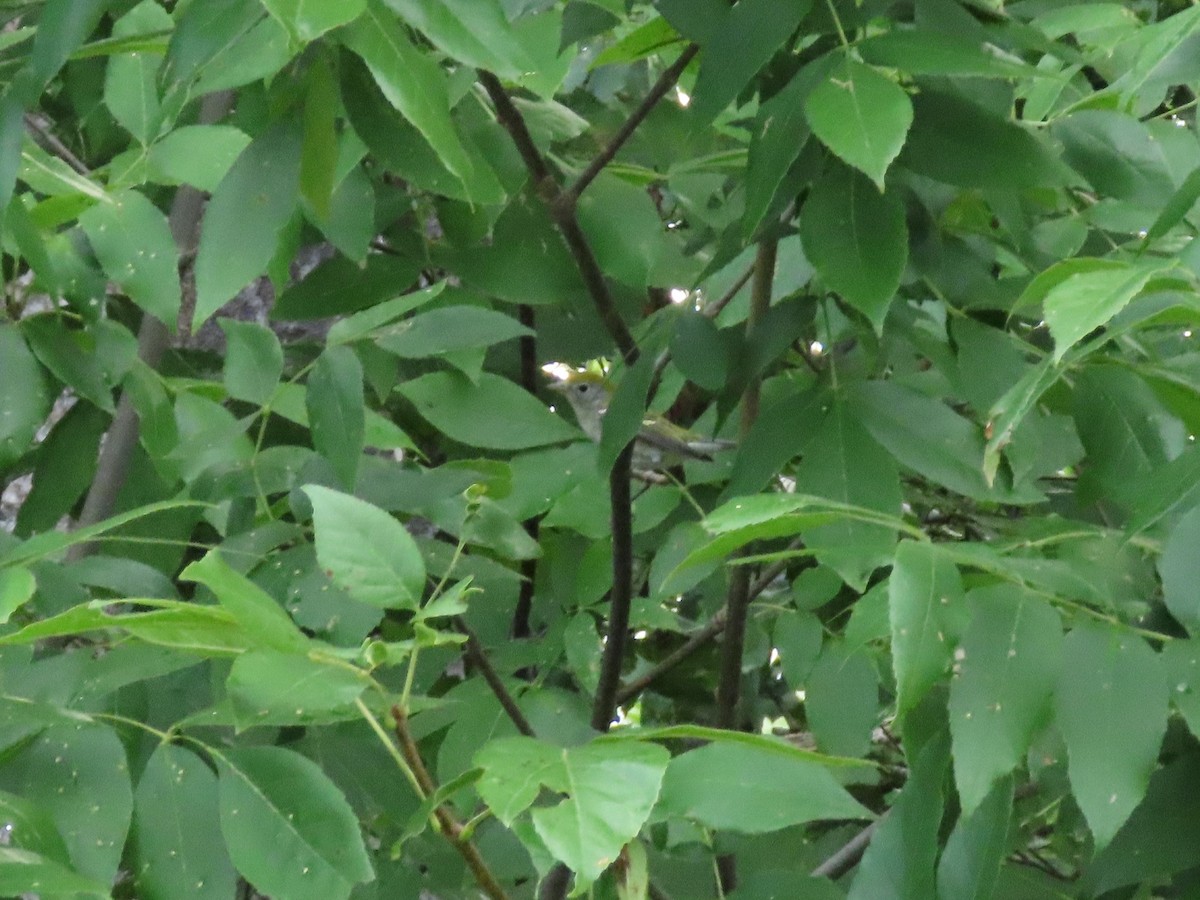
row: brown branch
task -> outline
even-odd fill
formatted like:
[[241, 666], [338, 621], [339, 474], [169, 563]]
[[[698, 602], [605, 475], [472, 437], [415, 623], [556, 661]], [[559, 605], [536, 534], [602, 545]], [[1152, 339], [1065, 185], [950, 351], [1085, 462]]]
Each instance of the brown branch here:
[[[744, 567], [738, 567], [732, 574], [727, 603], [726, 627], [722, 647], [722, 660], [717, 692], [717, 727], [737, 728], [742, 663], [744, 654], [745, 629], [750, 597], [750, 571]], [[756, 259], [752, 290], [750, 311], [746, 326], [747, 340], [751, 340], [768, 310], [775, 270], [777, 244], [773, 239], [760, 243]], [[761, 379], [755, 375], [744, 390], [739, 428], [740, 437], [744, 439], [758, 417]]]
[[593, 728], [601, 732], [607, 731], [617, 708], [617, 698], [627, 639], [633, 591], [632, 580], [633, 557], [632, 552], [632, 523], [630, 473], [633, 445], [631, 441], [620, 453], [610, 475], [613, 586], [610, 593], [607, 636], [601, 663], [601, 669], [593, 707], [591, 723]]
[[861, 859], [874, 835], [889, 813], [887, 811], [877, 819], [866, 826], [837, 851], [811, 871], [811, 877], [835, 880], [850, 871]]
[[[130, 393], [122, 392], [114, 418], [106, 434], [97, 462], [96, 471], [76, 524], [77, 529], [87, 527], [110, 517], [115, 512], [118, 496], [126, 481], [134, 452], [139, 442], [139, 422]], [[176, 191], [168, 217], [168, 224], [182, 256], [190, 254], [196, 246], [198, 228], [203, 208], [203, 194], [189, 185], [182, 185]], [[138, 358], [150, 368], [157, 369], [169, 343], [168, 327], [151, 315], [144, 313], [138, 333]], [[198, 122], [210, 125], [224, 117], [232, 104], [233, 92], [223, 91], [207, 95], [201, 102]], [[77, 560], [95, 553], [95, 543], [85, 542], [71, 547], [67, 555], [68, 560]]]
[[[530, 334], [522, 335], [519, 342], [521, 381], [525, 390], [535, 396], [538, 392], [539, 378], [536, 319], [533, 307], [526, 303], [518, 306], [519, 323], [530, 330]], [[520, 573], [522, 577], [511, 628], [512, 636], [517, 639], [528, 638], [532, 633], [531, 618], [537, 571], [537, 558], [529, 558], [521, 562]], [[523, 526], [526, 532], [534, 542], [538, 541], [540, 526], [539, 519], [535, 516], [524, 521]]]
[[90, 178], [92, 173], [89, 169], [58, 137], [50, 128], [46, 120], [39, 116], [27, 112], [23, 118], [26, 129], [31, 132], [36, 142], [46, 150], [59, 158], [78, 174]]
[[[463, 826], [445, 803], [436, 806], [433, 811], [444, 837], [463, 858], [472, 872], [478, 885], [491, 900], [508, 900], [508, 896], [472, 843], [463, 837]], [[424, 764], [421, 754], [408, 728], [406, 715], [399, 705], [394, 705], [391, 710], [394, 723], [394, 730], [399, 748], [427, 798], [436, 795], [437, 786]]]
[[[617, 699], [618, 705], [625, 704], [684, 661], [725, 630], [728, 607], [723, 605], [701, 629], [695, 632], [679, 647], [642, 675], [624, 685], [618, 692]], [[763, 571], [749, 591], [749, 602], [757, 599], [776, 578], [785, 571], [789, 560], [779, 560]], [[797, 538], [789, 545], [788, 550], [798, 550], [804, 545], [802, 539]]]
[[477, 635], [461, 615], [455, 618], [456, 626], [467, 638], [465, 649], [467, 659], [480, 673], [497, 698], [505, 712], [521, 734], [532, 737], [536, 735], [534, 730], [488, 658], [484, 648]]
[[480, 69], [479, 77], [496, 110], [497, 118], [509, 133], [533, 180], [536, 192], [546, 205], [551, 217], [567, 245], [588, 292], [604, 324], [628, 365], [637, 361], [638, 349], [631, 333], [618, 312], [602, 270], [580, 225], [573, 204], [561, 204], [562, 191], [534, 142], [521, 114], [495, 75]]
[[560, 202], [574, 206], [585, 189], [615, 157], [617, 153], [661, 99], [676, 83], [686, 67], [699, 51], [698, 45], [690, 44], [676, 61], [663, 72], [639, 105], [622, 124], [618, 131], [571, 186], [560, 196]]

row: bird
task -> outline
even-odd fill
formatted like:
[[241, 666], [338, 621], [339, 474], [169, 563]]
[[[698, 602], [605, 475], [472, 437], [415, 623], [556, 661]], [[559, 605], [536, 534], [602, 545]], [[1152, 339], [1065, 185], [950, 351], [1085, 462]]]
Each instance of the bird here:
[[[657, 415], [646, 414], [634, 444], [633, 465], [635, 469], [653, 471], [666, 469], [688, 460], [711, 461], [715, 453], [735, 447], [734, 442], [721, 439], [706, 439]], [[602, 430], [602, 421], [612, 399], [613, 386], [602, 374], [591, 370], [567, 370], [549, 388], [564, 395], [574, 410], [578, 425], [591, 440], [599, 442]]]

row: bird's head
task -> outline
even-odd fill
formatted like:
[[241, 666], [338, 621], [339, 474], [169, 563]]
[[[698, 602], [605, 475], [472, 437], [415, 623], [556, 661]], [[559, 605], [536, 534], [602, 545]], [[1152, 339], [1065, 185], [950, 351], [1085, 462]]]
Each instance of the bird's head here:
[[595, 440], [599, 439], [601, 420], [609, 405], [612, 394], [611, 384], [599, 373], [588, 370], [569, 370], [550, 385], [550, 389], [563, 394], [571, 405], [581, 428]]

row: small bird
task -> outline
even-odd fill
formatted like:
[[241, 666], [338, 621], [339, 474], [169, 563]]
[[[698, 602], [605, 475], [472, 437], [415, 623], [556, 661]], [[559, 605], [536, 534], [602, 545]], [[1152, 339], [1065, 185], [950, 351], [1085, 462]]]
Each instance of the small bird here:
[[[654, 471], [669, 468], [687, 459], [710, 461], [715, 453], [735, 447], [733, 442], [720, 439], [705, 439], [656, 415], [646, 415], [634, 444], [633, 465], [635, 469]], [[608, 409], [612, 396], [612, 385], [598, 372], [570, 370], [549, 387], [565, 396], [574, 410], [580, 428], [594, 441], [598, 442], [601, 436], [602, 420]]]

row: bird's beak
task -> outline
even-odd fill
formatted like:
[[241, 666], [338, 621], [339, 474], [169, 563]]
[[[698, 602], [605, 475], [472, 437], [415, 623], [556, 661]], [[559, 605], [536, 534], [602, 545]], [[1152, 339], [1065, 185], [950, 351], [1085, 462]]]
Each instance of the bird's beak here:
[[558, 380], [547, 385], [548, 389], [556, 392], [566, 394], [569, 386], [567, 381]]

